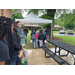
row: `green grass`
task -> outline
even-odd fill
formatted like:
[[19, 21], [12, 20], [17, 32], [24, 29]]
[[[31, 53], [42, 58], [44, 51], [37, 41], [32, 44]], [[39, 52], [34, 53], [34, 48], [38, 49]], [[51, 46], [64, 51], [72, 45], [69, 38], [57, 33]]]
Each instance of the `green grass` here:
[[75, 37], [67, 36], [53, 36], [56, 37], [63, 39], [61, 41], [66, 43], [69, 44], [74, 45], [75, 47]]
[[32, 49], [32, 43], [30, 42], [31, 38], [31, 36], [29, 35], [27, 35], [27, 44], [25, 44], [25, 48], [28, 49]]

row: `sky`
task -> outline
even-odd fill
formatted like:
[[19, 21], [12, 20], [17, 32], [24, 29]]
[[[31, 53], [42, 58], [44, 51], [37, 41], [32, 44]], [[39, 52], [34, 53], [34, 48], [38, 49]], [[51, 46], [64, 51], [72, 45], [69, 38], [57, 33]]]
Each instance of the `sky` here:
[[[27, 13], [29, 12], [23, 11], [23, 14], [22, 12], [23, 17], [27, 17], [28, 16]], [[41, 12], [38, 16], [38, 17], [44, 14], [42, 13]]]

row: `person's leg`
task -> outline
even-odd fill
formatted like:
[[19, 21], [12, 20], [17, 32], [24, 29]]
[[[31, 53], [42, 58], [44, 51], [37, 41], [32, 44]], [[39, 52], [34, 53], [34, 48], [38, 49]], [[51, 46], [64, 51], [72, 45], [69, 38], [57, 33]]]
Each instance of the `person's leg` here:
[[40, 40], [40, 47], [44, 46], [43, 45], [43, 40]]
[[32, 48], [34, 48], [34, 40], [32, 40]]
[[14, 60], [16, 66], [17, 59], [17, 55], [14, 55]]
[[48, 48], [48, 43], [46, 43], [46, 47]]
[[41, 46], [43, 46], [43, 40], [41, 40]]
[[36, 39], [36, 47], [38, 47], [38, 39]]
[[36, 48], [37, 46], [37, 38], [36, 40]]
[[41, 40], [39, 40], [39, 44], [41, 48]]
[[35, 45], [35, 49], [36, 47], [37, 49], [36, 40], [34, 40]]
[[39, 43], [39, 39], [38, 42], [38, 46], [40, 46]]
[[20, 58], [18, 56], [17, 59], [16, 65], [20, 65]]

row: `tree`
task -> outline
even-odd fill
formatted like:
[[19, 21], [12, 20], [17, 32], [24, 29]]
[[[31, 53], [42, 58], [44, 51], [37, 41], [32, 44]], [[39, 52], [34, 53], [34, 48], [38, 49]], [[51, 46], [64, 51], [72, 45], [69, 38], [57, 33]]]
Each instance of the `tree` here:
[[62, 27], [63, 29], [64, 27], [64, 21], [60, 20], [63, 18], [57, 18], [59, 19], [54, 19], [54, 25], [58, 25]]
[[75, 21], [74, 23], [75, 19], [75, 15], [72, 13], [66, 13], [68, 14], [63, 14], [57, 19], [55, 19], [55, 24], [57, 24], [61, 26], [66, 28], [67, 29], [74, 29], [75, 27]]
[[[21, 13], [19, 13], [11, 15], [11, 19], [15, 21], [15, 19], [23, 19], [24, 18]], [[16, 11], [18, 9], [11, 9], [11, 11]]]
[[[68, 29], [73, 30], [75, 27], [75, 15], [72, 13], [66, 15], [64, 25], [66, 29]], [[66, 20], [67, 20], [67, 21], [66, 22]]]

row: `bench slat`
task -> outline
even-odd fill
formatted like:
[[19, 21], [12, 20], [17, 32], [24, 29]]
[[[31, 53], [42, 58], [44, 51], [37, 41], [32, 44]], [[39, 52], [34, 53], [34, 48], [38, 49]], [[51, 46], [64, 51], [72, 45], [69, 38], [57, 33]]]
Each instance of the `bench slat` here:
[[49, 55], [60, 65], [71, 65], [68, 63], [60, 57], [53, 52], [47, 48], [46, 47], [42, 47], [43, 50]]

